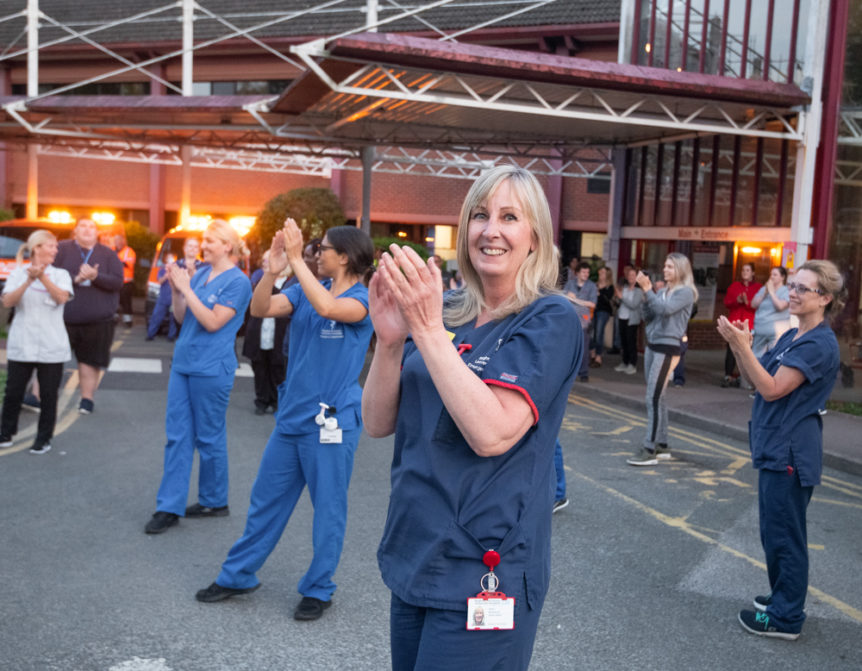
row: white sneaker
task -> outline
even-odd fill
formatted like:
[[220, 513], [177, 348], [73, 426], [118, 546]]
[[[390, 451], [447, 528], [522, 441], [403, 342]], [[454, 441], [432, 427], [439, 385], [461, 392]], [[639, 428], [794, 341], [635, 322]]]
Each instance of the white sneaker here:
[[624, 372], [627, 368], [627, 364], [623, 363], [621, 363], [615, 367], [614, 371], [620, 372]]
[[625, 369], [626, 370], [622, 371], [629, 375], [632, 375], [637, 373], [637, 368], [633, 365], [629, 364]]

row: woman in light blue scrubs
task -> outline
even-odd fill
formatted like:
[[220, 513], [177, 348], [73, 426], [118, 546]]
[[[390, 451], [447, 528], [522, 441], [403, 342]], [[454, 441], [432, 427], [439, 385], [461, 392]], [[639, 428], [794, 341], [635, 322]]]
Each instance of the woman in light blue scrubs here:
[[[204, 261], [210, 265], [197, 271], [171, 264], [168, 269], [174, 317], [182, 324], [173, 357], [167, 398], [164, 472], [158, 493], [156, 512], [145, 528], [147, 534], [158, 534], [177, 524], [179, 517], [214, 517], [228, 515], [228, 472], [226, 412], [237, 366], [234, 343], [252, 294], [249, 280], [236, 266], [233, 259], [239, 255], [241, 242], [236, 232], [227, 222], [215, 219], [205, 231], [201, 248]], [[195, 448], [200, 457], [198, 503], [187, 507], [188, 488]]]
[[[276, 424], [265, 450], [253, 490], [244, 534], [232, 547], [215, 582], [195, 595], [199, 601], [214, 602], [256, 590], [260, 584], [256, 574], [278, 542], [305, 485], [314, 507], [312, 563], [297, 586], [302, 598], [293, 615], [298, 620], [316, 620], [331, 604], [335, 585], [333, 578], [341, 553], [347, 518], [347, 492], [361, 427], [359, 376], [373, 329], [368, 313], [368, 291], [363, 281], [373, 266], [373, 245], [367, 234], [349, 225], [329, 229], [318, 248], [318, 274], [326, 279], [320, 282], [304, 262], [302, 233], [292, 218], [287, 220], [284, 230], [275, 234], [270, 251], [269, 266], [254, 290], [250, 313], [257, 318], [290, 316], [290, 348], [286, 378], [280, 387]], [[299, 282], [272, 296], [273, 280], [289, 264]]]

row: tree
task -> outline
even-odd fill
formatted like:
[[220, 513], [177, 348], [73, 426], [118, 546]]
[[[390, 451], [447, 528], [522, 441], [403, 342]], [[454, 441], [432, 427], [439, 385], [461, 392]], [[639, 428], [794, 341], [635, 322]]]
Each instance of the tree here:
[[[125, 221], [123, 227], [128, 245], [135, 251], [137, 260], [135, 268], [135, 294], [140, 295], [145, 295], [150, 268], [148, 264], [154, 257], [155, 250], [160, 237], [136, 221]], [[147, 264], [140, 263], [146, 258]]]
[[283, 227], [284, 221], [288, 217], [295, 219], [303, 233], [303, 238], [307, 240], [317, 237], [321, 239], [328, 228], [345, 224], [346, 218], [337, 197], [330, 189], [320, 188], [298, 188], [276, 196], [266, 203], [246, 239], [251, 245], [267, 249], [274, 234]]

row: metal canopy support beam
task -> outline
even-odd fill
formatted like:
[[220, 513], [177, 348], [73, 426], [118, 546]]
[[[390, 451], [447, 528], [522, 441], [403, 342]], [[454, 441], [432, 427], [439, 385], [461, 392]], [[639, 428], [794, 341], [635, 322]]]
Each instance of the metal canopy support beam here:
[[796, 260], [803, 261], [808, 258], [808, 247], [813, 243], [813, 235], [811, 211], [815, 184], [817, 149], [820, 137], [822, 113], [822, 93], [829, 20], [829, 0], [817, 0], [811, 11], [816, 12], [814, 25], [808, 36], [806, 50], [804, 75], [811, 88], [812, 101], [806, 110], [800, 114], [800, 125], [803, 132], [802, 141], [798, 144], [794, 187], [791, 226], [791, 242], [796, 243]]
[[363, 147], [361, 152], [362, 164], [362, 200], [361, 229], [370, 235], [371, 233], [371, 192], [372, 168], [374, 160], [375, 150], [373, 146]]
[[[718, 133], [752, 137], [799, 140], [802, 134], [792, 123], [796, 113], [763, 107], [746, 120], [735, 120], [733, 114], [719, 102], [705, 101], [693, 111], [684, 115], [672, 111], [673, 101], [645, 94], [634, 103], [629, 99], [622, 101], [605, 91], [594, 88], [571, 88], [571, 93], [563, 102], [553, 99], [528, 82], [496, 80], [479, 81], [453, 73], [410, 72], [414, 77], [408, 79], [406, 68], [397, 69], [383, 63], [369, 63], [357, 72], [352, 72], [336, 82], [318, 61], [331, 56], [318, 41], [297, 46], [291, 49], [319, 79], [334, 93], [380, 101], [398, 101], [511, 113], [562, 119], [605, 122], [611, 124], [646, 127], [679, 133]], [[780, 122], [781, 130], [767, 130], [765, 123], [774, 120]]]
[[[27, 95], [31, 97], [39, 95], [39, 53], [38, 49], [39, 7], [39, 0], [28, 0], [26, 13], [27, 17], [27, 43], [28, 47], [27, 60]], [[28, 169], [26, 199], [26, 217], [35, 220], [38, 216], [38, 144], [29, 144], [27, 154], [27, 161]]]

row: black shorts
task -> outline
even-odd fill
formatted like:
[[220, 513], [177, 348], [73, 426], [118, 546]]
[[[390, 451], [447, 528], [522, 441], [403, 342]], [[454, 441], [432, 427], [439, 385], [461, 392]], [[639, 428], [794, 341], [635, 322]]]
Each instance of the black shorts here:
[[115, 325], [113, 320], [101, 322], [82, 324], [66, 324], [71, 347], [78, 362], [100, 368], [107, 368], [110, 362], [110, 355], [114, 334]]

